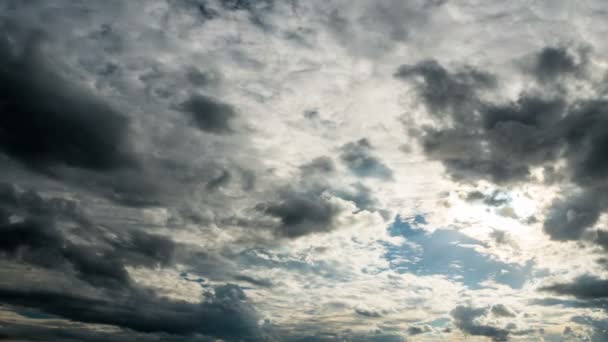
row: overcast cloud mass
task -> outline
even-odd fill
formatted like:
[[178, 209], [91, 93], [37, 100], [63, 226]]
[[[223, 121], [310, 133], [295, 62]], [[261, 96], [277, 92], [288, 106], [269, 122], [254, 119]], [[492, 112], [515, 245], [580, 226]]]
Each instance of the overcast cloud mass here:
[[0, 340], [19, 341], [494, 341], [608, 341], [608, 42], [608, 4], [603, 0], [524, 0], [506, 1], [442, 0], [104, 0], [0, 0]]

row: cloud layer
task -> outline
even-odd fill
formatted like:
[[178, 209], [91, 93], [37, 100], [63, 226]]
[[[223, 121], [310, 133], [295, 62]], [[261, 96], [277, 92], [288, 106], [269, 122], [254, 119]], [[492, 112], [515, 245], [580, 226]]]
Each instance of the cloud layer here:
[[566, 1], [537, 2], [407, 1], [298, 1], [244, 0], [24, 1], [0, 0], [0, 338], [13, 340], [102, 341], [278, 341], [605, 340], [608, 269], [607, 170], [608, 124], [603, 2], [591, 1], [575, 6]]

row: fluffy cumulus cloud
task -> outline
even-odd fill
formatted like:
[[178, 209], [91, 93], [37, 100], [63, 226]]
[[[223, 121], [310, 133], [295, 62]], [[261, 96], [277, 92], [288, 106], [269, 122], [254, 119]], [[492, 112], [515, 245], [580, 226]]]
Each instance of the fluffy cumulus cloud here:
[[0, 0], [0, 339], [26, 341], [456, 341], [606, 341], [608, 325], [608, 100], [605, 13], [603, 1], [486, 1], [311, 1], [233, 0], [33, 1]]

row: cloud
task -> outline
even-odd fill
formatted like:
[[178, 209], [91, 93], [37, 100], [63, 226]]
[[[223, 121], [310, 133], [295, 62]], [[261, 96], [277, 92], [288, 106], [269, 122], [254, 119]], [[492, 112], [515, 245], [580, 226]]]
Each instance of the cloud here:
[[576, 316], [571, 319], [572, 322], [584, 325], [590, 326], [592, 329], [591, 333], [588, 334], [588, 336], [583, 336], [593, 342], [600, 342], [606, 340], [608, 337], [608, 322], [604, 319], [597, 319], [592, 317], [586, 316]]
[[[451, 340], [462, 338], [462, 331], [482, 339], [520, 336], [545, 329], [548, 340], [570, 325], [577, 336], [590, 337], [607, 299], [575, 297], [534, 302], [535, 284], [586, 272], [600, 282], [603, 256], [604, 230], [598, 227], [607, 205], [604, 149], [604, 55], [601, 2], [572, 7], [561, 3], [493, 2], [482, 8], [461, 2], [388, 0], [375, 5], [361, 0], [324, 2], [253, 0], [133, 0], [128, 2], [0, 1], [0, 176], [7, 184], [0, 184], [0, 339], [86, 341], [402, 341], [406, 339]], [[528, 212], [546, 223], [510, 219]], [[456, 306], [473, 299], [483, 312], [469, 305]], [[577, 32], [594, 45], [587, 49]], [[593, 322], [570, 317], [592, 315]]]
[[542, 49], [537, 56], [533, 71], [538, 80], [542, 82], [552, 81], [562, 76], [572, 75], [577, 76], [581, 76], [586, 67], [587, 61], [586, 55], [582, 55], [578, 56], [571, 53], [566, 47], [560, 46], [558, 47], [550, 46]]
[[599, 230], [597, 232], [596, 243], [606, 250], [608, 250], [608, 233], [607, 231]]
[[506, 204], [511, 200], [504, 194], [497, 190], [495, 190], [492, 194], [487, 196], [481, 192], [477, 191], [474, 191], [467, 194], [466, 200], [472, 202], [480, 200], [483, 200], [483, 203], [489, 206], [500, 206]]
[[412, 326], [407, 329], [409, 335], [418, 335], [426, 333], [431, 331], [431, 328], [428, 326], [426, 325], [421, 327], [419, 326]]
[[[471, 176], [490, 179], [496, 182], [503, 182], [511, 180], [525, 180], [529, 174], [529, 166], [557, 159], [563, 147], [577, 144], [585, 139], [584, 134], [576, 128], [586, 124], [593, 114], [589, 111], [596, 106], [595, 102], [583, 102], [570, 107], [560, 99], [548, 99], [529, 93], [522, 93], [516, 101], [504, 103], [493, 103], [482, 100], [480, 91], [490, 85], [494, 77], [484, 72], [466, 68], [460, 71], [450, 72], [435, 62], [425, 62], [424, 64], [412, 66], [402, 66], [395, 76], [408, 80], [414, 75], [423, 75], [423, 81], [418, 85], [420, 94], [431, 114], [445, 116], [453, 121], [453, 128], [435, 129], [428, 128], [423, 132], [422, 143], [427, 154], [443, 161], [451, 175], [465, 177], [464, 171], [469, 171]], [[455, 150], [456, 147], [468, 147], [468, 150]], [[564, 117], [564, 110], [573, 112]], [[509, 138], [518, 135], [517, 142]]]
[[351, 184], [351, 186], [339, 189], [334, 189], [332, 192], [338, 197], [347, 201], [353, 202], [359, 209], [372, 211], [376, 209], [375, 206], [378, 205], [377, 200], [374, 196], [372, 190], [366, 186], [359, 182], [357, 183]]
[[487, 308], [477, 308], [465, 306], [458, 306], [449, 313], [454, 318], [456, 326], [465, 333], [475, 336], [485, 336], [489, 337], [494, 341], [504, 341], [508, 340], [509, 330], [498, 328], [493, 326], [480, 323], [478, 319], [486, 315], [488, 311]]
[[218, 176], [210, 180], [206, 185], [206, 189], [209, 190], [214, 190], [229, 183], [231, 179], [231, 173], [227, 170], [219, 170], [219, 172]]
[[230, 105], [220, 102], [213, 98], [203, 95], [196, 94], [191, 96], [188, 100], [181, 105], [180, 109], [191, 116], [197, 127], [203, 131], [211, 133], [222, 134], [231, 133], [233, 130], [230, 125], [231, 120], [236, 116], [235, 110]]
[[46, 290], [0, 289], [0, 297], [6, 304], [34, 307], [44, 312], [78, 321], [91, 323], [110, 324], [142, 332], [162, 332], [180, 335], [200, 333], [229, 338], [240, 338], [253, 340], [261, 338], [254, 312], [247, 305], [242, 290], [233, 284], [215, 287], [214, 293], [209, 293], [201, 303], [179, 302], [157, 297], [149, 291], [133, 289], [126, 293], [117, 292], [106, 298], [92, 298], [84, 296]]
[[[73, 323], [66, 323], [49, 326], [42, 326], [33, 322], [31, 323], [4, 323], [0, 329], [0, 337], [10, 340], [20, 340], [35, 341], [48, 340], [70, 342], [78, 342], [83, 341], [98, 342], [111, 341], [126, 342], [135, 340], [139, 341], [148, 342], [158, 341], [160, 337], [164, 341], [183, 341], [184, 337], [179, 335], [138, 333], [128, 330], [120, 330], [112, 332], [98, 330], [77, 325]], [[199, 342], [208, 342], [214, 340], [210, 337], [199, 335], [190, 335], [187, 340]]]
[[441, 116], [451, 113], [458, 116], [458, 119], [465, 120], [479, 100], [478, 98], [479, 92], [485, 88], [495, 86], [495, 77], [488, 73], [471, 68], [465, 68], [452, 73], [434, 60], [426, 60], [413, 65], [404, 65], [400, 66], [395, 74], [395, 77], [406, 80], [414, 80], [417, 91], [432, 115]]
[[321, 16], [321, 21], [327, 28], [332, 37], [342, 46], [347, 49], [349, 54], [369, 58], [377, 58], [396, 48], [401, 44], [409, 40], [418, 32], [423, 30], [435, 10], [442, 5], [445, 1], [414, 1], [406, 2], [391, 0], [379, 5], [372, 6], [364, 1], [346, 2], [339, 2], [337, 6], [318, 6], [321, 8], [314, 8], [314, 14]]
[[329, 157], [325, 156], [315, 158], [309, 162], [300, 166], [301, 171], [306, 174], [319, 173], [330, 173], [334, 172], [336, 168], [333, 159]]
[[357, 308], [356, 310], [355, 308], [355, 313], [361, 316], [372, 318], [377, 318], [382, 316], [382, 314], [376, 311], [362, 308]]
[[301, 192], [289, 189], [285, 189], [280, 192], [278, 200], [259, 204], [255, 208], [265, 214], [278, 219], [277, 233], [287, 237], [294, 238], [316, 232], [326, 232], [335, 228], [336, 218], [342, 211], [342, 207], [331, 200], [328, 196], [316, 191], [307, 191]]
[[[544, 229], [554, 240], [572, 240], [581, 238], [585, 230], [594, 224], [605, 207], [605, 195], [597, 189], [604, 186], [606, 181], [604, 170], [606, 159], [600, 152], [606, 138], [604, 119], [605, 104], [598, 94], [590, 97], [554, 95], [541, 84], [539, 89], [521, 91], [515, 100], [489, 100], [483, 93], [498, 83], [498, 78], [484, 71], [479, 71], [471, 67], [456, 67], [451, 71], [434, 61], [425, 61], [418, 64], [401, 66], [396, 73], [396, 77], [413, 83], [430, 114], [436, 118], [436, 126], [422, 126], [417, 136], [425, 153], [429, 158], [441, 161], [449, 175], [457, 181], [470, 182], [485, 180], [498, 184], [517, 184], [535, 182], [530, 171], [535, 167], [550, 167], [565, 160], [566, 165], [562, 173], [567, 177], [562, 183], [572, 182], [582, 189], [582, 194], [556, 199], [544, 224]], [[538, 53], [535, 74], [544, 80], [565, 74], [578, 73], [583, 67], [585, 56], [579, 62], [563, 48], [547, 46]], [[587, 80], [593, 90], [593, 81]]]
[[569, 295], [583, 299], [599, 299], [608, 297], [608, 280], [604, 280], [592, 275], [584, 275], [574, 279], [572, 282], [564, 283], [557, 283], [541, 287], [539, 290], [551, 292], [562, 295]]
[[492, 314], [498, 317], [515, 317], [516, 315], [512, 310], [505, 305], [503, 304], [496, 304], [492, 306], [491, 311]]
[[1, 49], [0, 60], [2, 67], [0, 71], [0, 99], [2, 103], [0, 125], [2, 133], [0, 140], [0, 150], [31, 168], [45, 172], [52, 172], [53, 167], [58, 166], [76, 167], [98, 171], [103, 171], [136, 166], [137, 162], [130, 149], [128, 141], [129, 127], [129, 119], [92, 94], [82, 85], [71, 83], [49, 67], [39, 39], [32, 35], [18, 53], [5, 36], [0, 42]]
[[[11, 305], [34, 308], [46, 313], [81, 322], [109, 324], [142, 332], [160, 332], [179, 335], [199, 333], [223, 337], [254, 339], [261, 338], [255, 311], [247, 304], [245, 294], [239, 286], [230, 284], [216, 286], [198, 303], [181, 302], [162, 297], [133, 281], [126, 267], [160, 267], [172, 264], [177, 256], [176, 245], [171, 239], [137, 230], [123, 232], [115, 231], [112, 238], [80, 215], [76, 203], [56, 198], [44, 199], [33, 191], [18, 193], [15, 188], [4, 185], [2, 193], [0, 206], [4, 211], [18, 215], [21, 219], [13, 222], [5, 216], [0, 228], [4, 237], [0, 243], [0, 252], [6, 258], [16, 260], [51, 271], [59, 271], [66, 278], [74, 277], [99, 290], [91, 294], [85, 285], [77, 283], [73, 278], [71, 287], [66, 289], [59, 287], [52, 290], [26, 279], [16, 286], [5, 284], [0, 288], [0, 301]], [[85, 234], [80, 237], [90, 243], [77, 243], [72, 240], [78, 235], [75, 231], [68, 237], [64, 227], [69, 221]]]
[[544, 223], [544, 231], [556, 240], [578, 240], [582, 236], [586, 229], [595, 224], [598, 219], [603, 208], [597, 195], [590, 192], [586, 192], [576, 196], [572, 195], [565, 200], [558, 200], [553, 203], [551, 208]]
[[340, 159], [354, 174], [360, 177], [373, 177], [388, 180], [392, 179], [392, 171], [376, 157], [372, 153], [373, 147], [367, 139], [363, 138], [355, 142], [351, 142], [346, 144], [341, 147]]
[[[175, 245], [169, 238], [136, 230], [127, 231], [110, 239], [81, 212], [76, 202], [59, 198], [44, 199], [37, 193], [31, 190], [18, 193], [14, 187], [4, 184], [0, 204], [0, 208], [21, 218], [17, 221], [4, 220], [1, 227], [5, 237], [0, 244], [0, 250], [10, 257], [47, 268], [67, 271], [72, 268], [79, 278], [93, 285], [111, 288], [117, 288], [130, 285], [130, 279], [124, 265], [144, 266], [166, 265], [172, 262]], [[74, 243], [68, 236], [64, 224], [75, 224], [77, 229], [86, 234], [86, 240], [94, 243], [91, 245]]]

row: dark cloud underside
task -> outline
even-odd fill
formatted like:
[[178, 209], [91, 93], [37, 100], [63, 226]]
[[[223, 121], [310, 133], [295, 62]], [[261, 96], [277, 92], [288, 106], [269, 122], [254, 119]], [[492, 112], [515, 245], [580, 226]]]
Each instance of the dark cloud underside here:
[[231, 120], [236, 116], [234, 109], [229, 105], [207, 96], [201, 95], [192, 95], [188, 100], [181, 105], [181, 109], [190, 115], [198, 128], [206, 132], [221, 134], [231, 133], [233, 130], [230, 125]]
[[583, 299], [595, 299], [608, 298], [608, 280], [604, 280], [594, 276], [586, 275], [574, 279], [572, 282], [566, 283], [558, 283], [542, 287], [541, 290], [563, 295], [568, 295]]
[[509, 333], [507, 330], [488, 325], [478, 323], [477, 319], [482, 316], [486, 315], [488, 311], [486, 308], [476, 308], [464, 306], [458, 306], [450, 312], [455, 321], [455, 325], [465, 333], [476, 336], [485, 336], [490, 338], [494, 341], [507, 341]]
[[316, 191], [300, 192], [289, 190], [283, 190], [277, 201], [260, 204], [256, 207], [259, 211], [264, 213], [279, 220], [279, 224], [277, 228], [277, 234], [293, 238], [312, 233], [328, 231], [334, 229], [335, 220], [342, 210], [339, 206], [333, 203], [325, 196], [321, 193]]
[[127, 139], [129, 120], [79, 85], [68, 82], [49, 68], [37, 39], [33, 37], [17, 52], [5, 38], [0, 39], [0, 132], [0, 149], [10, 156], [37, 170], [47, 171], [54, 166], [63, 165], [101, 171], [136, 165], [136, 161], [129, 151]]
[[[452, 72], [434, 61], [426, 61], [418, 64], [401, 66], [395, 75], [399, 78], [413, 82], [419, 95], [431, 115], [436, 116], [441, 124], [437, 127], [422, 127], [419, 133], [420, 142], [427, 156], [442, 162], [450, 176], [458, 181], [473, 182], [484, 179], [503, 185], [532, 181], [531, 170], [535, 167], [543, 167], [550, 171], [559, 160], [566, 160], [567, 166], [561, 173], [583, 190], [581, 194], [555, 200], [544, 225], [545, 232], [554, 240], [575, 240], [581, 238], [586, 229], [594, 225], [606, 206], [606, 198], [604, 188], [606, 184], [608, 159], [603, 151], [608, 140], [607, 103], [601, 99], [581, 99], [574, 97], [555, 96], [549, 91], [522, 91], [516, 100], [503, 102], [485, 100], [483, 94], [494, 87], [496, 77], [469, 67], [461, 67]], [[578, 56], [561, 48], [547, 47], [536, 56], [537, 62], [533, 70], [542, 81], [575, 73], [581, 74], [585, 67], [586, 56], [583, 50]]]

